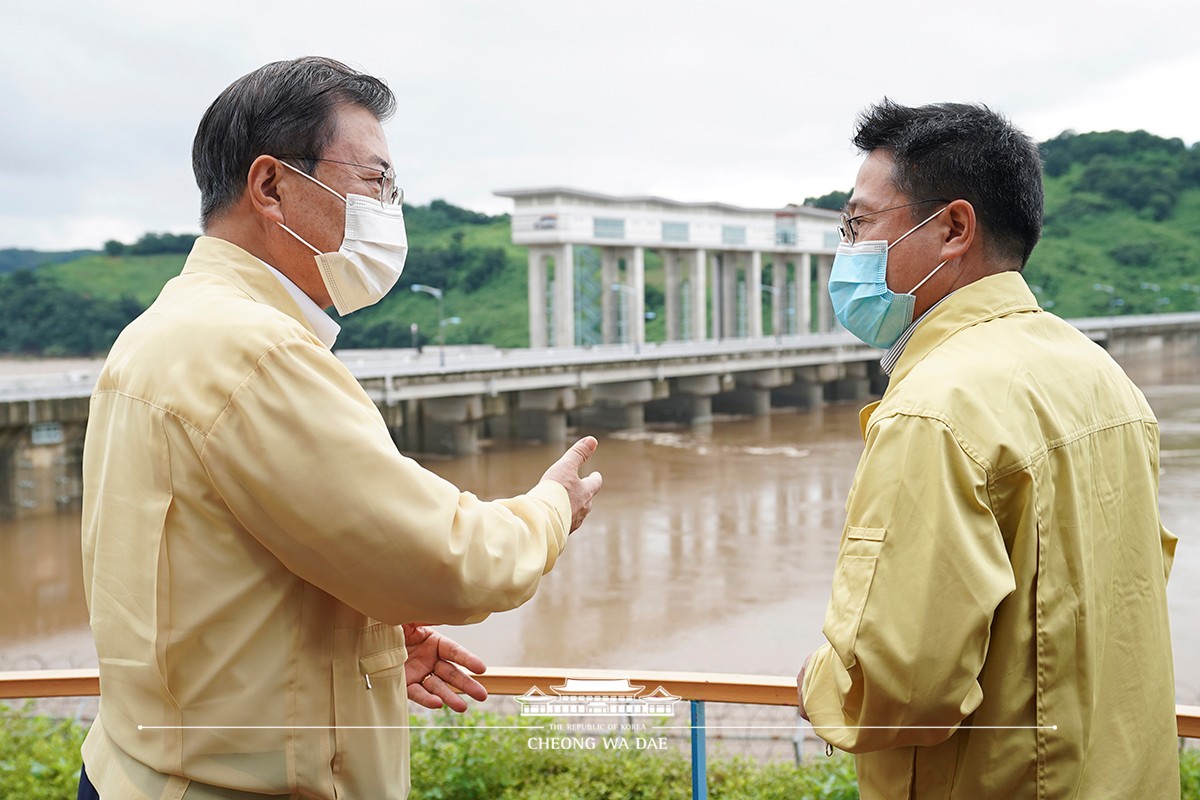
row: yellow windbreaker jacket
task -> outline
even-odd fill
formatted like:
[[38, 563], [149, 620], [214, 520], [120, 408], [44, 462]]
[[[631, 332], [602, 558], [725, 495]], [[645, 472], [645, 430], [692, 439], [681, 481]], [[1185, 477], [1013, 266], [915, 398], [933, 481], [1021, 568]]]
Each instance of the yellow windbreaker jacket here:
[[856, 753], [863, 800], [914, 798], [1053, 798], [1165, 800], [1179, 796], [1172, 659], [1165, 591], [1176, 539], [1161, 526], [1158, 505], [1158, 425], [1142, 394], [1105, 352], [1065, 322], [1040, 310], [1019, 273], [1003, 273], [967, 285], [935, 308], [915, 330], [892, 375], [887, 393], [861, 414], [865, 446], [853, 484], [824, 632], [829, 643], [815, 653], [801, 689], [816, 732], [835, 746]]
[[565, 545], [572, 513], [564, 487], [549, 481], [518, 498], [484, 503], [399, 455], [380, 414], [360, 385], [313, 333], [281, 283], [258, 260], [226, 241], [201, 237], [180, 274], [114, 344], [93, 396], [84, 452], [83, 548], [86, 595], [101, 668], [101, 711], [84, 744], [84, 762], [102, 798], [209, 798], [282, 796], [374, 800], [405, 797], [408, 790], [408, 734], [403, 728], [362, 730], [352, 726], [404, 726], [408, 721], [401, 622], [467, 623], [528, 600]]

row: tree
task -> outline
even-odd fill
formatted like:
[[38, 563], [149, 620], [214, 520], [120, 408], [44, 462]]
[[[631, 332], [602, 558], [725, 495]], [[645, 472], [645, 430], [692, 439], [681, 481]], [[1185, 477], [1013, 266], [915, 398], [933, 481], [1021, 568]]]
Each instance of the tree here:
[[835, 190], [819, 197], [810, 197], [805, 199], [803, 205], [813, 207], [837, 211], [841, 211], [849, 200], [851, 195], [851, 191], [839, 191]]
[[61, 355], [92, 355], [108, 349], [122, 329], [144, 309], [134, 300], [127, 297], [114, 300], [88, 297], [65, 289], [53, 278], [36, 271], [22, 271], [0, 278], [0, 351], [17, 354], [38, 355], [49, 352]]

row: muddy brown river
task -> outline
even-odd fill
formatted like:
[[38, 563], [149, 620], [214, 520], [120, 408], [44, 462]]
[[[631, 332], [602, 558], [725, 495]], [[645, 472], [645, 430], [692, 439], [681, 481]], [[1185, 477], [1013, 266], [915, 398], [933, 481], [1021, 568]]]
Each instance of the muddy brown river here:
[[[605, 486], [592, 514], [530, 603], [474, 626], [448, 631], [493, 665], [794, 674], [809, 651], [823, 642], [820, 630], [831, 582], [846, 494], [861, 447], [856, 404], [827, 406], [813, 411], [778, 411], [768, 417], [719, 419], [708, 429], [677, 428], [604, 435], [593, 464], [605, 474]], [[0, 669], [96, 665], [82, 592], [78, 513], [0, 523]], [[1200, 358], [1157, 359], [1141, 357], [1126, 367], [1142, 387], [1162, 424], [1161, 510], [1166, 523], [1181, 539], [1169, 590], [1179, 703], [1200, 704], [1200, 544], [1195, 534], [1200, 505]], [[526, 490], [560, 452], [559, 448], [515, 443], [494, 445], [480, 456], [424, 462], [429, 468], [482, 497], [506, 496]]]

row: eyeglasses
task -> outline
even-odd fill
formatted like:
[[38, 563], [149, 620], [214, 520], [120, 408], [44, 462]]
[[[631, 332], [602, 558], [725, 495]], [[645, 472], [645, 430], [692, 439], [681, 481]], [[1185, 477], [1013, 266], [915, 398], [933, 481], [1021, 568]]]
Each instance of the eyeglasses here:
[[372, 172], [378, 172], [380, 177], [368, 179], [372, 181], [378, 180], [380, 184], [380, 202], [384, 207], [393, 206], [399, 206], [403, 204], [404, 190], [396, 185], [395, 174], [391, 168], [384, 170], [374, 167], [344, 161], [306, 156], [284, 156], [280, 158], [323, 162], [355, 167]]
[[888, 208], [851, 217], [844, 213], [841, 214], [838, 230], [842, 240], [854, 245], [858, 236], [857, 223], [863, 219], [894, 210], [908, 208], [918, 205], [935, 202], [950, 202], [942, 198], [934, 198]]

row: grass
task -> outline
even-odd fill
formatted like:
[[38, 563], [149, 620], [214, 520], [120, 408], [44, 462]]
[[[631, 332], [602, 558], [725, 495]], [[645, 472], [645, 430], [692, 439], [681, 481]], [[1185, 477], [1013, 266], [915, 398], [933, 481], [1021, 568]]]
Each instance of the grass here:
[[158, 295], [164, 283], [181, 272], [186, 256], [174, 254], [135, 256], [110, 256], [99, 254], [41, 268], [40, 272], [56, 277], [64, 288], [89, 296], [112, 299], [130, 295], [145, 307]]

